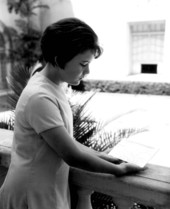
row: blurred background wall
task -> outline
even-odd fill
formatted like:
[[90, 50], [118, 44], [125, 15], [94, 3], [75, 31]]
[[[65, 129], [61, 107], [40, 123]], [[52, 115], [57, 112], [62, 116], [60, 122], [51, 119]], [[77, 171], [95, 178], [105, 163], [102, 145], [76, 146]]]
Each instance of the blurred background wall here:
[[[60, 19], [67, 17], [78, 17], [86, 22], [95, 30], [99, 37], [99, 41], [104, 50], [103, 54], [99, 59], [94, 61], [91, 65], [91, 72], [88, 78], [91, 79], [117, 79], [126, 77], [130, 75], [149, 74], [169, 76], [170, 70], [170, 30], [169, 1], [170, 0], [118, 0], [120, 1], [112, 0], [39, 0], [38, 3], [48, 5], [50, 9], [37, 9], [36, 12], [37, 16], [32, 16], [31, 19], [38, 29], [39, 28], [42, 32], [47, 25]], [[0, 21], [9, 26], [14, 26], [15, 19], [18, 17], [15, 13], [9, 14], [7, 7], [7, 0], [0, 0]], [[3, 29], [1, 27], [1, 33], [3, 33]]]

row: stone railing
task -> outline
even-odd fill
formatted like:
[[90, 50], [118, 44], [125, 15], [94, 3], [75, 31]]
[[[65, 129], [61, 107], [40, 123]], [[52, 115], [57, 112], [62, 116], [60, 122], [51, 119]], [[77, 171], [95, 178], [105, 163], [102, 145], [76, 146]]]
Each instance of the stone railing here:
[[[135, 202], [152, 207], [156, 209], [170, 209], [170, 168], [164, 166], [148, 164], [147, 169], [135, 175], [131, 175], [124, 177], [116, 177], [112, 175], [106, 174], [86, 172], [82, 170], [71, 168], [70, 175], [70, 183], [76, 188], [78, 197], [77, 209], [92, 209], [90, 195], [95, 191], [112, 196], [115, 204], [121, 209], [126, 209], [131, 208], [134, 202]], [[10, 149], [12, 141], [12, 131], [0, 130], [0, 152], [1, 160], [0, 164], [4, 166], [8, 167], [10, 162]]]
[[89, 196], [93, 191], [97, 191], [108, 195], [113, 197], [113, 202], [121, 209], [127, 209], [131, 208], [134, 202], [138, 203], [159, 209], [170, 209], [170, 170], [169, 168], [153, 165], [148, 165], [148, 169], [141, 173], [137, 175], [129, 176], [118, 178], [111, 175], [106, 174], [92, 173], [76, 169], [71, 169], [70, 175], [71, 183], [75, 185], [78, 189], [78, 194], [79, 198], [78, 201], [79, 209], [90, 209], [91, 207]]

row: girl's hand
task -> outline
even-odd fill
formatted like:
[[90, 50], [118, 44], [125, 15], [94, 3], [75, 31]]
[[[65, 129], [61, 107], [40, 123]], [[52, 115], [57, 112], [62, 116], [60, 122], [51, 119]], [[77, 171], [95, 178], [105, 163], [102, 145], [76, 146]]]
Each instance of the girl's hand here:
[[107, 161], [115, 164], [119, 164], [123, 162], [123, 161], [119, 159], [106, 154], [105, 153], [101, 153], [99, 157]]
[[125, 174], [131, 174], [136, 173], [142, 171], [146, 169], [146, 167], [140, 167], [134, 164], [130, 163], [123, 162], [120, 166], [123, 168], [123, 174], [127, 175]]

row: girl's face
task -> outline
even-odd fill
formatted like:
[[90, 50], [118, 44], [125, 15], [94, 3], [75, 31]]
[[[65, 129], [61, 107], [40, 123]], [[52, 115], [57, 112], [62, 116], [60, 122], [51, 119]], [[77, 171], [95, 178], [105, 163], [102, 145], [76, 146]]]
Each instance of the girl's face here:
[[68, 62], [66, 64], [63, 70], [60, 70], [60, 74], [63, 81], [68, 83], [69, 84], [74, 85], [78, 85], [83, 78], [88, 74], [89, 74], [89, 65], [94, 58], [94, 54], [89, 50], [77, 55], [72, 59]]

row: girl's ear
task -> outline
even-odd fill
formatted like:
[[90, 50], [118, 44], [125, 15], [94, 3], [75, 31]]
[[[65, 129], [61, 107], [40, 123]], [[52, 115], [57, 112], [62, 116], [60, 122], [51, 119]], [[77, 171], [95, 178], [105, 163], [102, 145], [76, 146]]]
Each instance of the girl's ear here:
[[55, 56], [54, 60], [55, 66], [59, 67], [57, 59], [57, 56]]
[[55, 66], [60, 68], [63, 69], [61, 65], [58, 61], [58, 58], [59, 57], [55, 56], [54, 61]]

